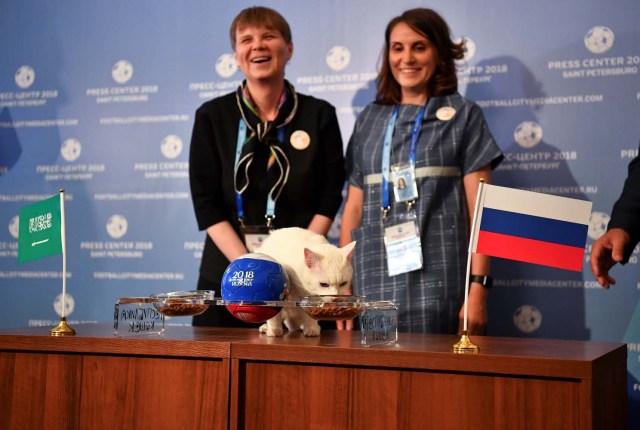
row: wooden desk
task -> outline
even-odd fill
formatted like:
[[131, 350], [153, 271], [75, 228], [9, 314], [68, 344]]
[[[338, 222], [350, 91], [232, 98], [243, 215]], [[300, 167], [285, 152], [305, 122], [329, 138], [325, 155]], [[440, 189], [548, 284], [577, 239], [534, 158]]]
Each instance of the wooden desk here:
[[47, 329], [0, 330], [0, 428], [161, 429], [171, 428], [292, 429], [564, 429], [627, 429], [626, 348], [625, 344], [481, 337], [471, 339], [481, 347], [478, 355], [451, 354], [451, 345], [459, 339], [455, 336], [401, 334], [397, 345], [366, 348], [359, 345], [359, 332], [323, 331], [321, 338], [308, 338], [295, 334], [273, 339], [257, 334], [258, 330], [168, 327], [163, 338], [114, 338], [108, 325], [76, 327], [77, 337], [51, 338]]

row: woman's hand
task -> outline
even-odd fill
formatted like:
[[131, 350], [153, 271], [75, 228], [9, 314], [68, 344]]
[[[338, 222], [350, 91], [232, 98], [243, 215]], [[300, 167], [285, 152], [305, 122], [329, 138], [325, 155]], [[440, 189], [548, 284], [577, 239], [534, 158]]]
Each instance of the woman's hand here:
[[[470, 335], [484, 335], [486, 331], [486, 327], [488, 322], [487, 303], [488, 290], [479, 283], [471, 283], [468, 299], [467, 318], [467, 333]], [[464, 326], [464, 303], [459, 312], [459, 323], [458, 334], [462, 334]]]
[[247, 253], [248, 251], [245, 245], [228, 221], [222, 221], [207, 228], [207, 233], [214, 243], [230, 262]]

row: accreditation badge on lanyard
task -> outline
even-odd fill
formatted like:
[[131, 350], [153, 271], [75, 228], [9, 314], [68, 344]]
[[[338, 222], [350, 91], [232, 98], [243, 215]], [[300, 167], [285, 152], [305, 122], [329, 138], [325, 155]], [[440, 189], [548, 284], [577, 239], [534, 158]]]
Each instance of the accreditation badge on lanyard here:
[[[236, 203], [240, 225], [243, 233], [245, 245], [249, 252], [254, 252], [258, 251], [263, 242], [270, 234], [273, 227], [272, 223], [275, 216], [275, 202], [270, 193], [267, 196], [267, 205], [265, 217], [266, 221], [266, 225], [245, 225], [243, 220], [244, 216], [242, 196], [244, 189], [240, 190], [236, 190]], [[246, 123], [241, 119], [239, 125], [236, 153], [236, 160], [235, 162], [236, 170], [238, 165], [243, 146], [245, 142], [246, 132]], [[282, 142], [284, 139], [284, 127], [278, 130], [278, 139]], [[246, 185], [248, 187], [248, 180]]]
[[244, 237], [245, 245], [249, 252], [257, 252], [262, 244], [270, 234], [271, 231], [270, 228], [265, 225], [241, 225]]
[[411, 137], [410, 159], [408, 163], [399, 163], [394, 166], [393, 184], [395, 203], [406, 203], [407, 212], [388, 217], [390, 206], [389, 196], [390, 172], [390, 158], [392, 139], [398, 112], [398, 106], [394, 107], [393, 113], [387, 125], [384, 141], [384, 147], [382, 161], [382, 206], [384, 230], [384, 240], [389, 277], [421, 269], [423, 265], [423, 259], [419, 228], [416, 214], [412, 207], [418, 197], [417, 183], [415, 177], [415, 164], [418, 138], [426, 107], [426, 103], [420, 110], [414, 122]]
[[395, 201], [396, 203], [409, 202], [414, 202], [418, 197], [417, 181], [415, 175], [415, 166], [411, 163], [398, 163], [392, 166], [393, 176], [393, 186]]
[[423, 266], [423, 261], [421, 244], [419, 230], [416, 216], [414, 210], [403, 214], [388, 218], [384, 225], [384, 240], [387, 260], [388, 276], [393, 276], [421, 269]]

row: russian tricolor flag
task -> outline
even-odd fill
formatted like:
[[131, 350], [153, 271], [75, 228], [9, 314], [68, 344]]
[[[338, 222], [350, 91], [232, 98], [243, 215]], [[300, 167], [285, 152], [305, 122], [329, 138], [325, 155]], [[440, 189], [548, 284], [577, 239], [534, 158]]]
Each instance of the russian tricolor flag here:
[[473, 227], [470, 251], [491, 256], [577, 271], [582, 271], [586, 240], [592, 204], [591, 202], [481, 183], [476, 206], [475, 222]]

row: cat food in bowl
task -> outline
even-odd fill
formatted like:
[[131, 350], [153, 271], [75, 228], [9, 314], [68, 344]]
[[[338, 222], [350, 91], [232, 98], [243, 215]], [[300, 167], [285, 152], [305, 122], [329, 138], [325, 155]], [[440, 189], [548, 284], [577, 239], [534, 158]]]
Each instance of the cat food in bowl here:
[[317, 295], [315, 296], [306, 296], [301, 299], [299, 304], [309, 316], [317, 320], [350, 320], [355, 318], [361, 313], [364, 302], [364, 297], [360, 296], [344, 295]]
[[192, 316], [201, 314], [208, 309], [210, 301], [216, 300], [214, 291], [203, 291], [180, 291], [165, 293], [158, 293], [150, 296], [156, 309], [164, 315], [170, 317]]

